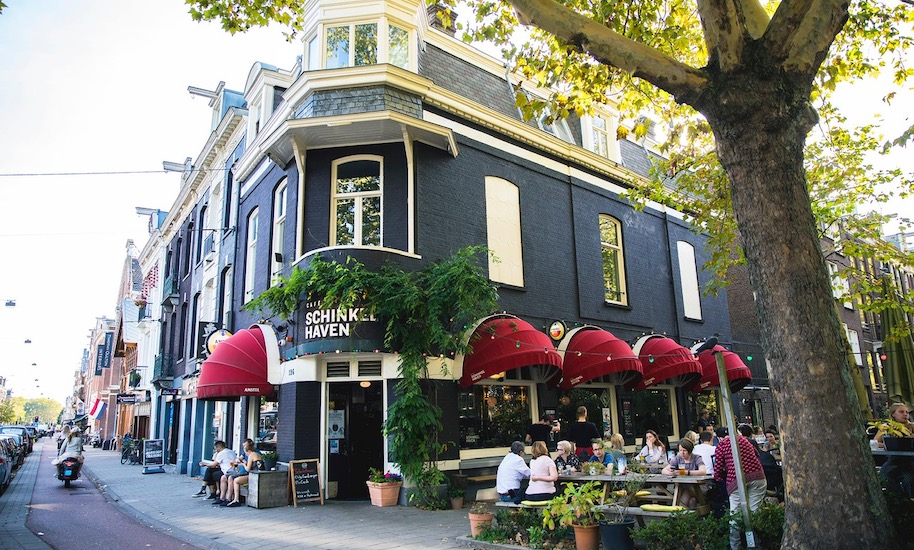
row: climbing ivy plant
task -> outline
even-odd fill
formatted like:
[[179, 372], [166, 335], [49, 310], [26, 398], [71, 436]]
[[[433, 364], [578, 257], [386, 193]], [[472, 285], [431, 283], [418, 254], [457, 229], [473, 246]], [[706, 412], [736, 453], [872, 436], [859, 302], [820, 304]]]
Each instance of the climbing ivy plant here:
[[305, 269], [295, 268], [291, 274], [247, 304], [244, 309], [289, 319], [303, 300], [322, 299], [322, 308], [339, 308], [360, 307], [385, 323], [385, 348], [398, 352], [400, 359], [397, 399], [389, 408], [384, 433], [392, 439], [391, 457], [404, 475], [413, 480], [429, 480], [436, 485], [439, 478], [435, 462], [442, 447], [437, 439], [441, 424], [441, 410], [423, 389], [422, 381], [428, 378], [428, 360], [451, 358], [456, 354], [470, 351], [462, 338], [470, 323], [493, 312], [497, 304], [498, 292], [484, 272], [478, 260], [488, 254], [485, 247], [474, 246], [461, 249], [445, 260], [428, 264], [420, 270], [406, 271], [389, 263], [374, 272], [353, 258], [341, 263], [316, 256]]

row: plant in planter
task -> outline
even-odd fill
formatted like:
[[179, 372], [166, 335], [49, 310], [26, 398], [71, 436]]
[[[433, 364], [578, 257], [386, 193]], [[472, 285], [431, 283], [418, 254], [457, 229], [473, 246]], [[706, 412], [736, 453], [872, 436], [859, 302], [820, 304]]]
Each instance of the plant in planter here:
[[470, 522], [471, 532], [471, 536], [475, 538], [486, 528], [490, 526], [494, 518], [494, 514], [489, 506], [486, 502], [477, 501], [472, 504], [468, 515]]
[[543, 526], [553, 531], [558, 526], [573, 526], [575, 535], [576, 547], [579, 550], [596, 550], [599, 546], [599, 522], [603, 516], [601, 509], [601, 502], [603, 495], [603, 485], [595, 480], [582, 484], [567, 484], [563, 493], [550, 501], [543, 509]]
[[622, 550], [629, 550], [634, 547], [631, 532], [635, 524], [634, 518], [628, 515], [629, 507], [637, 506], [638, 495], [644, 487], [647, 477], [641, 474], [630, 473], [627, 477], [622, 488], [612, 493], [612, 501], [604, 508], [603, 517], [600, 522], [600, 534], [604, 548], [612, 548]]
[[266, 451], [261, 453], [261, 455], [264, 465], [265, 470], [269, 471], [275, 468], [278, 460], [278, 454], [274, 451]]
[[909, 451], [914, 450], [914, 440], [913, 435], [909, 426], [890, 417], [890, 418], [869, 423], [869, 425], [883, 433], [883, 444], [887, 450], [905, 450]]
[[388, 471], [384, 473], [375, 468], [369, 468], [369, 478], [366, 482], [368, 487], [372, 505], [381, 507], [397, 505], [400, 489], [402, 485], [402, 476], [398, 474]]
[[462, 485], [458, 484], [455, 480], [451, 479], [448, 483], [447, 490], [447, 496], [449, 497], [451, 504], [451, 508], [455, 510], [461, 509], [463, 506], [466, 489]]

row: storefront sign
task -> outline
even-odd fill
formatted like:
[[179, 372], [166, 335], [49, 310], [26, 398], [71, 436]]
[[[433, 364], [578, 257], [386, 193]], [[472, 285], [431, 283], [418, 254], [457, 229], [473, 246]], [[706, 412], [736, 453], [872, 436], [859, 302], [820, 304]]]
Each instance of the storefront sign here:
[[562, 340], [564, 337], [566, 332], [566, 328], [565, 324], [561, 321], [554, 321], [549, 328], [549, 335], [551, 339], [557, 342]]
[[164, 439], [148, 439], [143, 441], [143, 466], [160, 466], [164, 465]]
[[191, 398], [196, 397], [196, 392], [198, 380], [198, 376], [195, 376], [190, 378], [184, 379], [182, 385], [183, 395], [187, 398]]
[[345, 351], [379, 349], [383, 346], [384, 326], [376, 318], [360, 306], [347, 309], [321, 308], [321, 300], [308, 301], [303, 325], [297, 335], [297, 342], [303, 342], [309, 349], [305, 352], [334, 351], [338, 350]]
[[232, 336], [232, 333], [222, 328], [220, 323], [210, 322], [201, 322], [198, 331], [199, 338], [197, 347], [198, 351], [198, 358], [207, 358], [212, 354], [218, 344]]
[[134, 394], [119, 393], [117, 396], [117, 404], [121, 405], [122, 404], [134, 404], [136, 401], [136, 397]]
[[164, 396], [169, 395], [175, 396], [180, 395], [180, 389], [176, 388], [162, 388], [160, 393]]

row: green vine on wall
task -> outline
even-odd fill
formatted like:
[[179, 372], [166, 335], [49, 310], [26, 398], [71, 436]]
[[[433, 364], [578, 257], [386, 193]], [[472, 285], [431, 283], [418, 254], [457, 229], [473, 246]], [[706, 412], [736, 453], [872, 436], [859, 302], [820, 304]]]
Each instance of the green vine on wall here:
[[437, 437], [441, 426], [441, 410], [424, 392], [422, 381], [428, 378], [428, 357], [449, 357], [470, 351], [462, 339], [469, 324], [493, 312], [497, 305], [498, 293], [480, 265], [487, 252], [486, 247], [472, 246], [461, 249], [442, 261], [427, 264], [421, 270], [405, 271], [389, 263], [374, 272], [350, 257], [344, 264], [316, 256], [304, 270], [296, 267], [291, 274], [244, 306], [245, 310], [291, 318], [303, 300], [322, 298], [321, 308], [348, 308], [357, 306], [385, 323], [385, 348], [400, 351], [399, 380], [396, 387], [397, 400], [389, 406], [384, 434], [392, 438], [391, 457], [406, 477], [413, 480], [429, 479], [441, 447]]

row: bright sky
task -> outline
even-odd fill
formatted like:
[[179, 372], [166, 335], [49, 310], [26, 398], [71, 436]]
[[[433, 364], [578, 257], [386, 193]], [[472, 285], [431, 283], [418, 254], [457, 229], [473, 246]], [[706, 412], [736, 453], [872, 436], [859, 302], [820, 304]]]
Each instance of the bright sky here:
[[[190, 85], [213, 90], [221, 79], [229, 88], [241, 91], [249, 69], [256, 60], [290, 69], [300, 51], [299, 43], [287, 44], [278, 29], [261, 29], [233, 37], [215, 25], [193, 23], [182, 0], [6, 0], [9, 5], [0, 16], [0, 153], [0, 303], [15, 299], [16, 307], [0, 306], [0, 372], [15, 396], [49, 397], [63, 402], [72, 390], [73, 377], [97, 316], [114, 317], [128, 238], [141, 249], [147, 240], [146, 218], [134, 214], [137, 206], [168, 210], [177, 194], [181, 176], [175, 173], [106, 175], [102, 172], [160, 171], [162, 160], [181, 162], [187, 157], [196, 158], [208, 136], [211, 113], [206, 99], [191, 97], [185, 89]], [[10, 174], [42, 174], [65, 172], [91, 172], [99, 174], [72, 176], [6, 176]], [[899, 129], [911, 123], [902, 116], [895, 119]]]
[[[251, 64], [260, 60], [289, 70], [294, 64], [300, 45], [286, 43], [279, 29], [262, 29], [233, 37], [214, 24], [192, 22], [182, 0], [81, 0], [8, 0], [0, 19], [0, 174], [78, 172], [161, 171], [153, 174], [0, 177], [0, 373], [15, 396], [52, 398], [61, 402], [72, 392], [73, 378], [97, 316], [114, 317], [128, 238], [141, 249], [147, 240], [147, 218], [135, 214], [135, 206], [169, 209], [177, 193], [181, 175], [161, 172], [163, 160], [183, 162], [186, 157], [196, 158], [209, 135], [211, 112], [206, 99], [189, 96], [187, 85], [213, 90], [222, 79], [230, 89], [242, 90]], [[3, 306], [9, 298], [17, 302], [14, 308]]]

